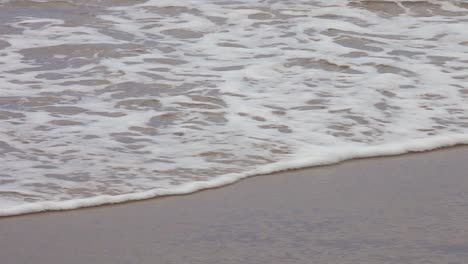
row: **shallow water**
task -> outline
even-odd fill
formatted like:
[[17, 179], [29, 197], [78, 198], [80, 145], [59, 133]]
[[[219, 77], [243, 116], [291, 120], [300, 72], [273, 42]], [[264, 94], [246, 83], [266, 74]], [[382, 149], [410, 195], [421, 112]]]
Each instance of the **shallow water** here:
[[[219, 1], [197, 0], [180, 2], [155, 0], [143, 1], [30, 1], [0, 0], [0, 207], [0, 214], [11, 214], [24, 205], [21, 213], [55, 208], [61, 201], [78, 208], [87, 204], [72, 204], [74, 200], [93, 198], [95, 204], [144, 198], [138, 195], [127, 199], [121, 195], [152, 192], [144, 197], [183, 192], [192, 184], [207, 183], [220, 186], [231, 179], [277, 170], [333, 162], [347, 158], [407, 152], [415, 149], [420, 150], [468, 142], [468, 4], [461, 1], [350, 1], [340, 0], [292, 1]], [[118, 201], [103, 195], [120, 195]]]

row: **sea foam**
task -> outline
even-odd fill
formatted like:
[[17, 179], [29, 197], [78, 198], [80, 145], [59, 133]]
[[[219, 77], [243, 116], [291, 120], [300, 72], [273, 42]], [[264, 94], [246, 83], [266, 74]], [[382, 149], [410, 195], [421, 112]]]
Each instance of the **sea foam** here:
[[0, 1], [0, 215], [5, 216], [51, 210], [61, 210], [143, 199], [164, 195], [183, 194], [229, 184], [245, 177], [291, 169], [336, 163], [347, 159], [402, 154], [468, 143], [468, 5], [462, 1], [347, 1], [343, 0], [289, 1], [155, 1], [60, 1]]

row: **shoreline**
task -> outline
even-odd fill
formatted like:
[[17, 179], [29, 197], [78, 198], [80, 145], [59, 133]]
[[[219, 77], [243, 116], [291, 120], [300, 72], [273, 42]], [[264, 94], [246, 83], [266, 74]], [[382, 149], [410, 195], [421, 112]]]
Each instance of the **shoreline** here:
[[468, 146], [458, 146], [429, 152], [352, 160], [333, 165], [294, 170], [249, 178], [230, 185], [189, 194], [104, 206], [85, 208], [79, 210], [48, 212], [0, 218], [0, 257], [5, 264], [16, 263], [128, 263], [350, 263], [468, 263], [468, 240], [463, 230], [468, 230], [468, 183], [467, 170]]
[[458, 134], [450, 136], [439, 136], [431, 138], [415, 139], [401, 142], [397, 144], [393, 143], [389, 143], [380, 145], [362, 147], [356, 150], [345, 146], [343, 150], [331, 152], [326, 152], [321, 156], [313, 155], [309, 156], [305, 154], [303, 158], [299, 158], [263, 165], [256, 169], [249, 171], [222, 175], [210, 180], [188, 183], [169, 189], [154, 189], [142, 192], [136, 192], [118, 195], [104, 195], [87, 198], [59, 201], [47, 201], [34, 203], [30, 203], [4, 209], [0, 209], [0, 218], [12, 216], [32, 214], [50, 211], [63, 211], [117, 204], [163, 197], [183, 195], [195, 193], [204, 190], [219, 188], [236, 183], [247, 178], [276, 173], [286, 172], [298, 169], [310, 169], [315, 167], [333, 165], [352, 160], [356, 160], [370, 158], [389, 157], [437, 150], [447, 148], [468, 145], [468, 136], [464, 134]]

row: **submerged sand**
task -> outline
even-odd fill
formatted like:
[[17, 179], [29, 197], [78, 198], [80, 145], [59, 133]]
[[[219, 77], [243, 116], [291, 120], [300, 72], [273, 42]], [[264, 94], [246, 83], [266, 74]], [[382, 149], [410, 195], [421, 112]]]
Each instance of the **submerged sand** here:
[[63, 212], [45, 213], [0, 219], [0, 259], [2, 264], [35, 263], [66, 264], [99, 263], [175, 263], [236, 263], [367, 263], [371, 264], [386, 263], [444, 263], [457, 264], [468, 263], [468, 147], [457, 147], [427, 153], [349, 161], [338, 165], [299, 170], [251, 178], [229, 186], [188, 195], [162, 198], [118, 205]]
[[112, 195], [114, 200], [138, 199], [168, 193], [185, 193], [200, 187], [199, 181], [218, 186], [243, 176], [326, 163], [354, 157], [400, 153], [468, 142], [468, 74], [468, 5], [457, 1], [349, 1], [345, 0], [285, 1], [184, 1], [60, 0], [0, 0], [0, 215], [105, 203], [112, 199], [101, 195]]

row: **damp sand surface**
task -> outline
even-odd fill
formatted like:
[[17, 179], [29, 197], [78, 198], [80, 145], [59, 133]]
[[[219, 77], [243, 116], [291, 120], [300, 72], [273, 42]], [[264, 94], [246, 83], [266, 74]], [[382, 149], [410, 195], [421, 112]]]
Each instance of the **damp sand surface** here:
[[176, 196], [123, 204], [70, 211], [0, 218], [0, 259], [3, 264], [32, 263], [68, 264], [95, 263], [157, 263], [161, 264], [180, 263], [208, 264], [213, 263], [237, 264], [242, 263], [322, 263], [361, 264], [442, 263], [459, 264], [468, 263], [468, 182], [467, 147], [457, 147], [427, 153], [381, 158], [353, 160], [336, 165], [299, 170], [251, 178], [229, 186], [184, 196]]

